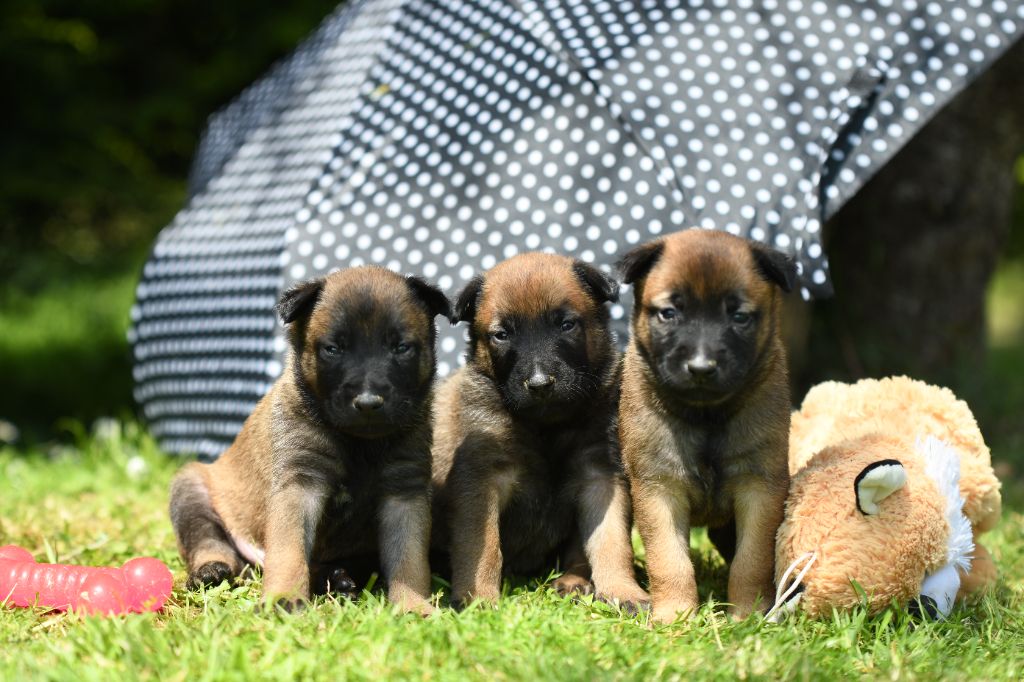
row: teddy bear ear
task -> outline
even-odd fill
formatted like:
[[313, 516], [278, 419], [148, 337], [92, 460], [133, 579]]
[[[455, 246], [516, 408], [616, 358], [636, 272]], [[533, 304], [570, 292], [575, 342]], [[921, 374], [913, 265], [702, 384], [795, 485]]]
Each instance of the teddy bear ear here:
[[865, 467], [857, 476], [854, 483], [857, 507], [862, 514], [869, 515], [878, 514], [880, 502], [904, 486], [907, 479], [905, 468], [898, 460], [888, 459], [874, 462]]

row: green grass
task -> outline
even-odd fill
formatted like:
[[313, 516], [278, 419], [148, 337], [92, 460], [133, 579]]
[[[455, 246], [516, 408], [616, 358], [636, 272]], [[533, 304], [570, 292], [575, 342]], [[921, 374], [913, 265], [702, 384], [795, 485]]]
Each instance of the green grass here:
[[[537, 582], [513, 586], [497, 609], [473, 608], [458, 614], [446, 608], [428, 619], [396, 614], [375, 591], [353, 603], [323, 598], [299, 614], [257, 613], [258, 580], [190, 595], [181, 588], [184, 575], [166, 513], [168, 483], [178, 463], [163, 456], [142, 430], [106, 421], [96, 433], [77, 436], [78, 445], [47, 453], [0, 450], [0, 543], [19, 543], [43, 559], [114, 566], [135, 555], [154, 555], [169, 563], [176, 577], [175, 595], [162, 613], [110, 618], [89, 618], [28, 609], [0, 610], [0, 679], [416, 679], [537, 679], [832, 678], [836, 677], [989, 679], [1016, 678], [1024, 665], [1024, 520], [1019, 507], [1010, 508], [988, 541], [1004, 576], [998, 589], [976, 606], [958, 608], [947, 622], [916, 624], [896, 609], [868, 619], [861, 611], [820, 622], [796, 620], [773, 626], [754, 619], [733, 624], [710, 602], [691, 622], [656, 628], [605, 605], [564, 600]], [[726, 572], [702, 535], [694, 542], [703, 596], [721, 595]], [[445, 604], [442, 583], [434, 584]]]

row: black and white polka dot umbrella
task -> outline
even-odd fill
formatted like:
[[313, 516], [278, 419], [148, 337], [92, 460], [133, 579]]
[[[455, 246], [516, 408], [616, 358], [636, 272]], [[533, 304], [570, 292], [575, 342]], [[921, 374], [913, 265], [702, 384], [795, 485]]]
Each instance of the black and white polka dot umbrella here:
[[[797, 256], [803, 297], [829, 295], [828, 267], [820, 240], [821, 225], [943, 105], [1022, 34], [1024, 5], [996, 0], [761, 1], [425, 0], [357, 0], [346, 4], [297, 51], [213, 120], [197, 153], [188, 205], [160, 235], [139, 286], [132, 333], [138, 400], [166, 450], [218, 454], [281, 370], [285, 342], [272, 305], [283, 286], [342, 267], [370, 263], [427, 276], [452, 294], [474, 274], [523, 250], [551, 250], [609, 266], [631, 246], [661, 234], [692, 226], [724, 230], [768, 243]], [[462, 330], [452, 328], [439, 336], [439, 372], [445, 374], [462, 361]], [[622, 337], [627, 311], [618, 305], [611, 312]]]

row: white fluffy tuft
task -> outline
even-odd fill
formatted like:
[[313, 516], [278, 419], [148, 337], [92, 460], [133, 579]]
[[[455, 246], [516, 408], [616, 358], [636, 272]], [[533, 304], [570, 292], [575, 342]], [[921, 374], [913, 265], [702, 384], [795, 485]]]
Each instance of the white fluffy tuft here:
[[947, 549], [947, 564], [955, 565], [959, 569], [965, 572], [969, 571], [974, 550], [973, 534], [970, 523], [962, 511], [965, 500], [961, 497], [959, 487], [960, 465], [960, 456], [956, 449], [935, 437], [929, 436], [923, 440], [917, 439], [916, 448], [926, 461], [925, 472], [934, 481], [940, 492], [946, 499], [946, 517], [950, 530]]

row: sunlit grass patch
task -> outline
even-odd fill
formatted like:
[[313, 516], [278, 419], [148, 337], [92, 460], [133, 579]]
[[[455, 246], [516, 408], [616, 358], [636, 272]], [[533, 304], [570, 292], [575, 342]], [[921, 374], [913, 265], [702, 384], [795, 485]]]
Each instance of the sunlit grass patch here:
[[[74, 445], [46, 453], [0, 450], [0, 543], [20, 543], [42, 559], [115, 566], [135, 555], [154, 555], [170, 564], [176, 576], [176, 592], [162, 614], [100, 619], [28, 609], [0, 610], [0, 679], [325, 679], [521, 680], [807, 678], [1016, 679], [1024, 662], [1024, 516], [1015, 508], [1008, 509], [1000, 526], [985, 539], [1004, 575], [998, 589], [976, 606], [958, 608], [946, 622], [919, 623], [895, 608], [871, 618], [859, 610], [820, 621], [796, 618], [775, 626], [757, 619], [731, 622], [717, 603], [707, 602], [691, 621], [653, 627], [644, 613], [634, 617], [591, 599], [563, 600], [539, 581], [517, 581], [497, 609], [474, 606], [459, 614], [445, 608], [426, 620], [396, 613], [376, 590], [353, 602], [322, 597], [298, 615], [259, 611], [260, 578], [189, 594], [182, 589], [184, 574], [167, 517], [167, 486], [178, 462], [163, 455], [142, 429], [106, 420], [90, 433], [80, 432]], [[696, 533], [694, 546], [703, 599], [723, 599], [726, 570], [702, 533]], [[445, 604], [444, 583], [434, 581], [440, 602]]]

